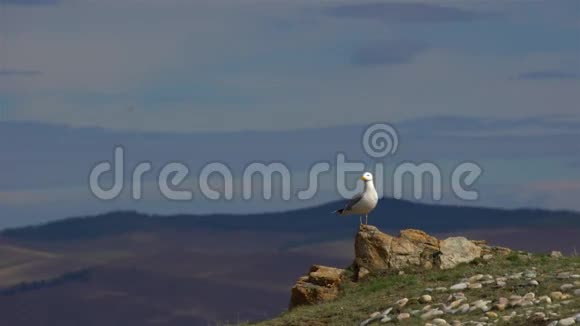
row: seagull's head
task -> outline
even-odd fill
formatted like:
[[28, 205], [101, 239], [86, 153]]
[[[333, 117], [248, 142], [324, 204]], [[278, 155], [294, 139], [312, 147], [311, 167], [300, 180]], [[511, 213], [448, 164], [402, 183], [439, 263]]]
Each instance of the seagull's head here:
[[366, 181], [364, 182], [372, 181], [373, 179], [373, 177], [371, 173], [370, 172], [366, 172], [361, 176], [361, 180]]

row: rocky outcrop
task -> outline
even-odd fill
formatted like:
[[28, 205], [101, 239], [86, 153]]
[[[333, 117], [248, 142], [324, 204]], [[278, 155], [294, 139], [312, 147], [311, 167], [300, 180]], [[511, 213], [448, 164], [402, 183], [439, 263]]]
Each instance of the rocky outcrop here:
[[400, 270], [411, 267], [415, 267], [427, 269], [433, 268], [448, 269], [453, 268], [461, 263], [467, 263], [486, 255], [502, 255], [510, 252], [508, 248], [492, 247], [488, 246], [484, 241], [471, 241], [463, 237], [451, 237], [443, 240], [439, 240], [422, 231], [413, 229], [403, 230], [396, 237], [380, 232], [376, 227], [369, 225], [362, 225], [355, 239], [355, 268], [358, 270], [362, 269], [371, 273]]
[[[370, 225], [361, 225], [355, 239], [355, 259], [352, 267], [355, 272], [353, 281], [357, 281], [371, 274], [398, 271], [409, 268], [430, 269], [450, 269], [462, 263], [469, 263], [478, 258], [491, 259], [496, 255], [505, 255], [511, 251], [506, 248], [489, 246], [483, 241], [472, 241], [462, 237], [452, 237], [440, 240], [420, 230], [409, 229], [400, 231], [399, 236], [392, 236], [380, 231], [375, 227]], [[301, 305], [311, 304], [334, 299], [339, 293], [340, 284], [345, 280], [345, 270], [329, 267], [314, 265], [306, 276], [301, 277], [292, 289], [291, 308]]]
[[336, 298], [339, 292], [339, 288], [344, 276], [345, 270], [336, 268], [317, 265], [315, 265], [310, 268], [308, 275], [301, 277], [292, 289], [290, 308], [291, 309], [297, 306], [317, 303], [319, 302], [331, 300]]

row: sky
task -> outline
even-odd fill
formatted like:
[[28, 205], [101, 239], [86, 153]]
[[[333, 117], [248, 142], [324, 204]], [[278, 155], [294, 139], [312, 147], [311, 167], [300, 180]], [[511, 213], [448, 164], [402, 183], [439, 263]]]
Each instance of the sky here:
[[481, 200], [473, 204], [504, 207], [530, 206], [579, 210], [580, 180], [580, 2], [576, 1], [281, 1], [118, 1], [0, 0], [0, 210], [0, 226], [31, 223], [47, 219], [126, 208], [155, 212], [242, 212], [285, 209], [306, 206], [338, 198], [331, 190], [312, 203], [172, 203], [155, 198], [145, 202], [123, 200], [102, 204], [87, 191], [88, 173], [96, 163], [111, 158], [115, 145], [124, 145], [133, 161], [149, 160], [161, 166], [163, 162], [182, 160], [194, 169], [215, 159], [238, 167], [255, 160], [286, 162], [298, 176], [317, 160], [330, 160], [340, 150], [351, 154], [354, 159], [369, 160], [360, 150], [360, 135], [367, 125], [385, 121], [401, 128], [401, 151], [391, 161], [433, 161], [448, 167], [467, 160], [477, 161], [485, 170], [480, 183]]

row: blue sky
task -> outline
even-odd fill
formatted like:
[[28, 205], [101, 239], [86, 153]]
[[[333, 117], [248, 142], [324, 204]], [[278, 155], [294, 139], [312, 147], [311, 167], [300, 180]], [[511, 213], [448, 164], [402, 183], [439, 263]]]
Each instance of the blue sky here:
[[[517, 206], [536, 204], [543, 207], [580, 209], [573, 197], [580, 194], [578, 167], [580, 161], [575, 152], [579, 137], [580, 69], [580, 3], [576, 1], [423, 1], [162, 1], [115, 1], [3, 0], [0, 10], [0, 103], [5, 140], [0, 141], [4, 179], [0, 180], [0, 205], [15, 216], [33, 217], [47, 204], [39, 201], [34, 208], [17, 206], [11, 193], [17, 189], [23, 194], [66, 187], [84, 189], [91, 161], [107, 159], [90, 151], [93, 142], [101, 155], [110, 155], [114, 141], [104, 141], [101, 132], [123, 141], [127, 132], [143, 138], [133, 146], [145, 146], [156, 135], [174, 135], [184, 147], [201, 133], [225, 134], [246, 131], [303, 133], [302, 128], [340, 127], [356, 128], [378, 121], [417, 127], [408, 131], [414, 140], [422, 134], [439, 135], [441, 131], [459, 134], [445, 141], [426, 139], [410, 152], [419, 160], [445, 160], [448, 151], [456, 153], [472, 146], [474, 155], [492, 166], [486, 205]], [[65, 167], [50, 182], [27, 180], [18, 185], [11, 177], [26, 178], [22, 165], [45, 171], [40, 158]], [[88, 150], [77, 156], [71, 154], [75, 145], [68, 140], [49, 138], [51, 128], [82, 140]], [[508, 198], [495, 187], [498, 182], [529, 192], [516, 198]], [[67, 197], [66, 190], [59, 199], [71, 207], [96, 207], [88, 211], [108, 209]], [[185, 150], [153, 151], [155, 160], [178, 159]], [[62, 203], [44, 211], [51, 215], [82, 213], [79, 209], [62, 210]], [[460, 134], [466, 132], [486, 140], [468, 147]], [[271, 161], [281, 159], [272, 151], [255, 154]], [[54, 147], [60, 149], [37, 158], [32, 154]], [[446, 151], [429, 151], [435, 144], [445, 144]], [[130, 208], [156, 210], [155, 205], [144, 207], [132, 204]], [[522, 173], [520, 166], [532, 166], [530, 173]], [[209, 161], [213, 158], [210, 150], [202, 160]], [[471, 158], [454, 155], [454, 160]], [[226, 146], [217, 140], [214, 146]]]

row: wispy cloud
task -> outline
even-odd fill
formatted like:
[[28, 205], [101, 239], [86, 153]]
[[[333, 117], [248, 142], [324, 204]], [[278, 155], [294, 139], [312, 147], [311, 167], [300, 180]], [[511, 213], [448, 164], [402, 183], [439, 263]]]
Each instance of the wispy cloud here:
[[369, 3], [365, 4], [348, 4], [335, 6], [327, 9], [326, 12], [330, 16], [376, 20], [384, 22], [396, 22], [410, 23], [421, 22], [432, 23], [462, 21], [469, 21], [496, 16], [495, 14], [474, 12], [468, 10], [424, 3]]
[[352, 64], [361, 65], [365, 66], [372, 65], [402, 64], [411, 62], [415, 57], [426, 50], [427, 46], [421, 43], [401, 40], [395, 41], [387, 41], [374, 44], [359, 49], [352, 55]]
[[576, 79], [580, 79], [580, 73], [574, 72], [570, 72], [559, 70], [541, 70], [537, 71], [532, 71], [519, 74], [518, 78], [524, 80], [561, 80]]

